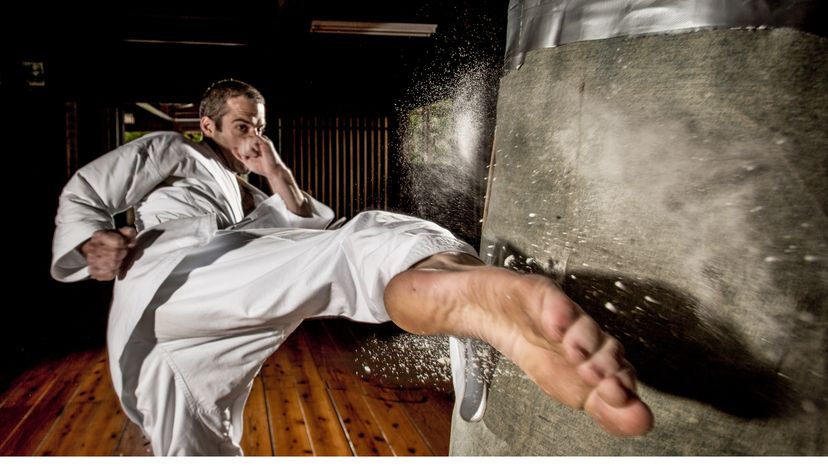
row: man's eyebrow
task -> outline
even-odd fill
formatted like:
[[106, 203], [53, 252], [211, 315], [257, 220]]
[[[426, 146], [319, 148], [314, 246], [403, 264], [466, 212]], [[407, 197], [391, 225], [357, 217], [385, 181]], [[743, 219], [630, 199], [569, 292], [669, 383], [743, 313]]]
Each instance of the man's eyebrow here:
[[265, 122], [264, 120], [260, 121], [261, 122], [257, 125], [253, 123], [249, 120], [242, 118], [237, 118], [232, 121], [232, 123], [241, 122], [242, 122], [254, 127], [264, 127], [266, 123]]

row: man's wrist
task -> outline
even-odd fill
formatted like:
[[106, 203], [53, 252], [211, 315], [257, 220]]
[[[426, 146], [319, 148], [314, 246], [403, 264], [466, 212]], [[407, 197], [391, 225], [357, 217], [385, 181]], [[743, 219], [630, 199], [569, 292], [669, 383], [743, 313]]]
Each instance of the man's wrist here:
[[91, 239], [92, 238], [89, 238], [78, 245], [75, 249], [85, 260], [87, 257], [86, 250], [85, 252], [84, 248]]

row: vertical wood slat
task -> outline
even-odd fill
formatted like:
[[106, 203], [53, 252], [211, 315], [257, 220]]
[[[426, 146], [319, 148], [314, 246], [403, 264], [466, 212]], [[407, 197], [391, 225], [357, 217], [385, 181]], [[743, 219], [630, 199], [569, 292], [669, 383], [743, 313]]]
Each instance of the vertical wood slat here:
[[388, 209], [388, 190], [389, 168], [389, 124], [388, 117], [383, 117], [383, 129], [382, 133], [384, 137], [383, 153], [384, 157], [384, 169], [382, 185], [384, 193], [383, 201], [384, 203], [384, 209]]
[[291, 138], [288, 142], [280, 140], [279, 144], [288, 152], [280, 154], [293, 168], [300, 187], [333, 209], [337, 217], [351, 217], [365, 209], [388, 209], [389, 143], [388, 117], [344, 116], [331, 117], [309, 116], [290, 117], [284, 116], [280, 118], [280, 127], [291, 128], [290, 132], [280, 132], [280, 138]]
[[330, 193], [329, 199], [331, 199], [331, 205], [333, 206], [335, 202], [335, 198], [339, 196], [334, 190], [334, 185], [333, 181], [335, 174], [333, 165], [334, 157], [335, 159], [334, 149], [332, 145], [332, 133], [335, 128], [332, 123], [332, 119], [328, 118], [326, 124], [326, 129], [325, 133], [327, 138], [327, 152], [326, 150], [328, 165], [327, 175], [328, 185], [328, 193]]
[[349, 210], [349, 216], [354, 217], [354, 207], [356, 203], [354, 200], [354, 188], [356, 184], [354, 178], [355, 171], [354, 170], [354, 141], [353, 122], [353, 118], [349, 118], [348, 132], [349, 140], [349, 180], [349, 194], [348, 198]]
[[78, 102], [67, 102], [65, 108], [66, 145], [66, 179], [69, 179], [74, 172], [79, 168], [78, 128]]
[[371, 203], [377, 206], [377, 198], [375, 190], [376, 171], [378, 158], [376, 155], [376, 139], [378, 127], [375, 120], [371, 118], [371, 128], [369, 132], [370, 136], [370, 164], [371, 168], [370, 173], [370, 181]]
[[340, 213], [340, 200], [341, 196], [340, 185], [340, 140], [339, 138], [340, 134], [339, 125], [340, 119], [336, 116], [334, 129], [335, 137], [335, 173], [334, 175], [336, 187], [335, 194], [336, 192], [335, 206], [335, 212]]
[[321, 192], [319, 180], [320, 176], [318, 154], [318, 141], [317, 118], [313, 117], [313, 126], [309, 130], [309, 134], [312, 135], [313, 141], [313, 162], [312, 160], [313, 172], [312, 183], [314, 195], [324, 200], [324, 193]]

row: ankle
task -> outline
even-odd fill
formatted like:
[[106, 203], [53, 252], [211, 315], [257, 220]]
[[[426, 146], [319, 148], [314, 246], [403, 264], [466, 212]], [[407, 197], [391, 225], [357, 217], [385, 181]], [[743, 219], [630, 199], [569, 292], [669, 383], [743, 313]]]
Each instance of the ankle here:
[[453, 271], [458, 271], [467, 270], [486, 265], [476, 257], [462, 252], [442, 252], [428, 257], [413, 265], [410, 269], [429, 269]]

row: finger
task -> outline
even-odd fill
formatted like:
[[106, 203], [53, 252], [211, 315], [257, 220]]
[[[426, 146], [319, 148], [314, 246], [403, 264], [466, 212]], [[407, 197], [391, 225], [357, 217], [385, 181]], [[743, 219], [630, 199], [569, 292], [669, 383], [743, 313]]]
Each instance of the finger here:
[[119, 262], [128, 252], [130, 248], [124, 247], [102, 247], [94, 250], [91, 254], [87, 256], [88, 260], [91, 258], [96, 261], [102, 263], [108, 262], [109, 263]]
[[115, 266], [119, 265], [128, 254], [129, 253], [129, 249], [124, 248], [126, 249], [120, 249], [116, 251], [110, 256], [112, 260], [112, 264]]
[[112, 280], [115, 276], [114, 272], [110, 269], [99, 267], [90, 267], [90, 276], [94, 279], [101, 281], [105, 281]]
[[251, 149], [258, 154], [260, 154], [267, 144], [267, 140], [263, 139], [262, 135], [254, 135], [251, 139]]
[[118, 230], [122, 236], [126, 239], [126, 246], [130, 248], [134, 246], [136, 242], [137, 231], [134, 227], [130, 226], [124, 226]]
[[91, 271], [92, 270], [98, 273], [102, 273], [111, 272], [119, 269], [123, 260], [117, 260], [109, 258], [100, 259], [96, 259], [98, 258], [87, 261]]
[[93, 234], [91, 246], [101, 248], [99, 247], [121, 248], [126, 246], [126, 240], [119, 232], [113, 231], [98, 231]]
[[257, 135], [253, 135], [242, 140], [239, 146], [239, 153], [242, 157], [246, 158], [257, 157], [260, 153], [259, 145], [260, 141]]

